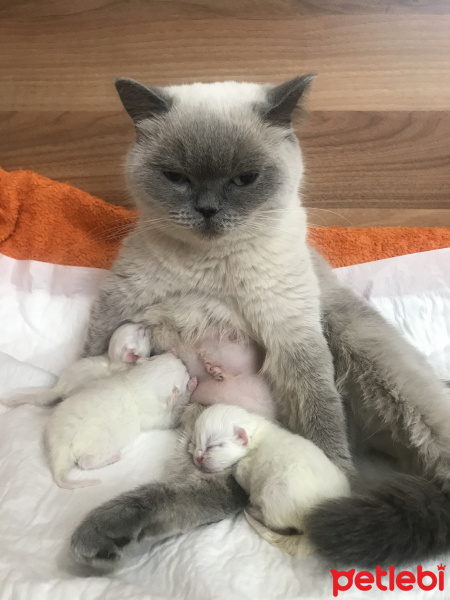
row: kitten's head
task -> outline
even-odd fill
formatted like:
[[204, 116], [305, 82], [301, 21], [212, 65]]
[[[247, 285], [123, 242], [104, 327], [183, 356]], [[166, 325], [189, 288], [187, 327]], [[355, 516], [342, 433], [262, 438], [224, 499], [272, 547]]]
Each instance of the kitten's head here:
[[240, 226], [259, 211], [281, 209], [298, 202], [297, 195], [302, 172], [301, 153], [291, 125], [292, 114], [314, 76], [304, 75], [277, 86], [230, 82], [176, 86], [164, 88], [150, 88], [129, 79], [117, 79], [116, 87], [124, 106], [134, 122], [137, 136], [128, 156], [127, 173], [129, 185], [144, 218], [158, 219], [173, 231], [187, 231], [206, 239], [223, 235]]
[[194, 463], [203, 470], [209, 472], [218, 472], [230, 467], [240, 460], [247, 453], [249, 440], [248, 429], [245, 424], [247, 414], [245, 410], [230, 405], [217, 404], [206, 409], [197, 420], [195, 426], [189, 450], [193, 457]]

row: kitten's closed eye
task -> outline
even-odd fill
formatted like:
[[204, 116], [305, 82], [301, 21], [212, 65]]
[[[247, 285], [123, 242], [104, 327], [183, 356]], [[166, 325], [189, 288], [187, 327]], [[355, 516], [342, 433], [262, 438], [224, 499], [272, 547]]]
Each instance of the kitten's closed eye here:
[[209, 445], [206, 447], [206, 451], [207, 451], [213, 448], [218, 447], [223, 447], [226, 445], [223, 443], [216, 443], [218, 444], [213, 444]]
[[163, 175], [170, 181], [173, 183], [179, 184], [183, 184], [190, 183], [190, 180], [184, 175], [180, 173], [172, 171], [162, 171]]
[[259, 175], [259, 173], [253, 172], [248, 172], [246, 173], [241, 173], [240, 175], [236, 176], [231, 179], [231, 183], [238, 186], [245, 186], [250, 185], [255, 182]]

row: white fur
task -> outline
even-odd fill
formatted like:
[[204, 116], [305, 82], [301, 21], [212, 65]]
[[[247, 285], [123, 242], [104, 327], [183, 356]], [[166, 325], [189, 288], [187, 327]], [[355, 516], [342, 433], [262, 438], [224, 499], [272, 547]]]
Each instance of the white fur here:
[[180, 408], [186, 405], [190, 397], [189, 376], [182, 362], [170, 353], [147, 359], [139, 359], [136, 364], [127, 371], [115, 374], [76, 393], [57, 406], [48, 424], [46, 431], [46, 439], [49, 450], [51, 467], [55, 481], [62, 487], [72, 488], [95, 484], [96, 480], [71, 481], [67, 479], [67, 474], [71, 467], [76, 464], [82, 468], [97, 468], [111, 463], [120, 458], [120, 450], [143, 430], [169, 428], [175, 424]]
[[66, 368], [61, 374], [54, 386], [50, 389], [38, 387], [27, 389], [20, 393], [8, 398], [0, 399], [0, 403], [12, 407], [24, 404], [29, 404], [41, 406], [50, 405], [84, 388], [89, 384], [103, 379], [115, 373], [128, 370], [132, 361], [132, 356], [145, 357], [150, 355], [150, 341], [143, 328], [137, 325], [129, 323], [118, 328], [112, 336], [109, 344], [108, 355], [104, 355], [80, 359]]
[[239, 407], [218, 404], [208, 408], [201, 414], [196, 423], [190, 449], [197, 465], [210, 472], [216, 472], [236, 464], [234, 474], [237, 481], [250, 497], [250, 521], [253, 526], [254, 516], [260, 514], [263, 524], [255, 527], [262, 536], [290, 553], [299, 554], [307, 550], [308, 544], [301, 534], [294, 537], [282, 535], [283, 530], [293, 529], [302, 534], [304, 515], [314, 506], [324, 499], [350, 495], [350, 485], [342, 471], [326, 457], [322, 450], [303, 437], [293, 434], [260, 416], [252, 414]]
[[164, 89], [178, 101], [183, 104], [183, 108], [188, 107], [197, 108], [204, 107], [217, 113], [226, 114], [229, 110], [246, 104], [250, 107], [256, 102], [264, 102], [266, 98], [264, 87], [254, 83], [249, 83], [230, 81], [225, 82], [203, 83], [196, 83], [187, 85], [169, 86]]

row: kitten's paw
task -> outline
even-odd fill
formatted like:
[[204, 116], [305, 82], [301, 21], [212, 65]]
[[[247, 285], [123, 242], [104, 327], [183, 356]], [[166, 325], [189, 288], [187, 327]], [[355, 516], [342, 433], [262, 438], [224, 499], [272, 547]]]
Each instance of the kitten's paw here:
[[74, 557], [78, 562], [109, 570], [114, 569], [121, 557], [124, 547], [137, 538], [139, 531], [136, 526], [136, 517], [131, 509], [121, 505], [100, 506], [84, 519], [74, 532], [71, 538], [71, 550]]
[[208, 373], [209, 373], [218, 381], [223, 381], [224, 378], [223, 369], [220, 365], [216, 364], [218, 363], [205, 362], [205, 367]]
[[114, 362], [134, 363], [140, 358], [149, 356], [151, 351], [149, 337], [144, 327], [132, 323], [128, 323], [118, 328], [114, 333], [111, 339], [109, 347], [109, 357]]

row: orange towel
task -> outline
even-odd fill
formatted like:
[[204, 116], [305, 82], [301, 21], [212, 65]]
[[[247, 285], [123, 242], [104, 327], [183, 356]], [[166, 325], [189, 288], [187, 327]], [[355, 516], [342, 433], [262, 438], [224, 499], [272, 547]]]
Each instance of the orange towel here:
[[[0, 169], [0, 252], [15, 259], [32, 260], [68, 265], [109, 268], [117, 254], [121, 241], [126, 233], [130, 231], [136, 221], [137, 213], [124, 208], [111, 205], [69, 185], [56, 182], [28, 171], [6, 172]], [[311, 227], [309, 237], [312, 244], [335, 266], [344, 266], [428, 250], [450, 247], [450, 228], [391, 227], [373, 228], [317, 228]]]

